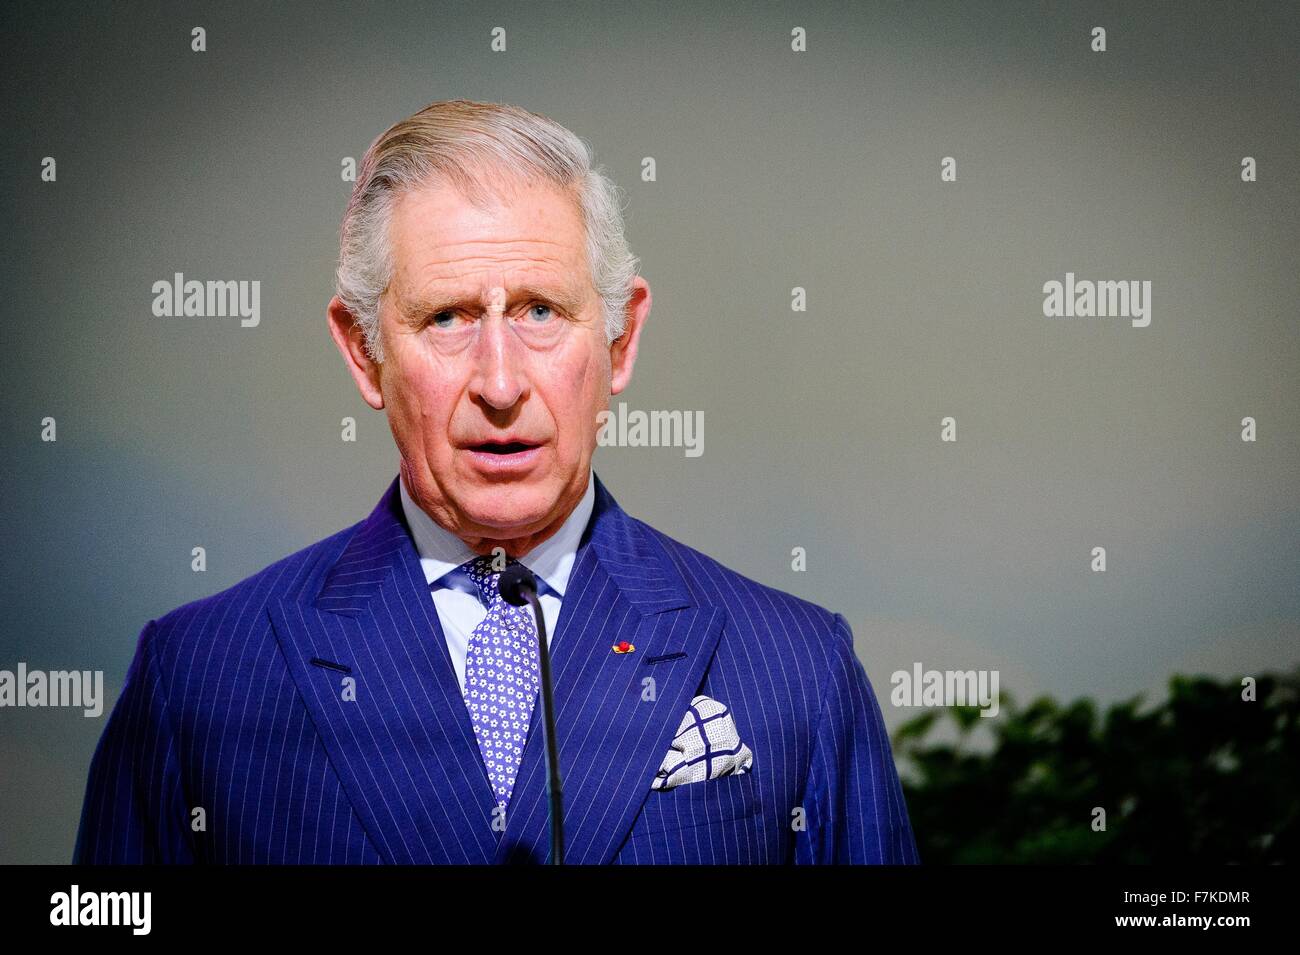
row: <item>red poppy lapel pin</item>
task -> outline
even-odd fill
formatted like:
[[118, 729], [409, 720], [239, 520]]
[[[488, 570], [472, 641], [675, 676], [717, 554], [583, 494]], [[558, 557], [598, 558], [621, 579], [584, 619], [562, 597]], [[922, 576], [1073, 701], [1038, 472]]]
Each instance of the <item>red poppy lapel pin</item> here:
[[635, 651], [635, 646], [627, 641], [621, 641], [617, 644], [612, 646], [613, 653], [622, 654], [630, 653]]

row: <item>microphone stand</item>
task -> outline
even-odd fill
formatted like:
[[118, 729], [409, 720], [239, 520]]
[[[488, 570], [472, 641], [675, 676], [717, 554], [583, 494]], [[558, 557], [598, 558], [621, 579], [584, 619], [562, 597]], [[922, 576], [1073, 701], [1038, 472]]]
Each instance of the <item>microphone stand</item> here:
[[539, 657], [548, 780], [548, 817], [551, 849], [549, 864], [562, 866], [564, 858], [563, 834], [562, 790], [555, 735], [555, 719], [548, 639], [545, 621], [537, 594], [535, 578], [523, 564], [515, 564], [502, 573], [499, 586], [503, 598], [512, 605], [521, 606], [526, 602], [531, 606], [536, 621], [539, 638]]

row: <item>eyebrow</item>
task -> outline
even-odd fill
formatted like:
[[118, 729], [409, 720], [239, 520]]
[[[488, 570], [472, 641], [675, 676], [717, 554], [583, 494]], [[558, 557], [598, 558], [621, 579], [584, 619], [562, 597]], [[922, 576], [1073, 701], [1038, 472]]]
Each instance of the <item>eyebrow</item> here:
[[[435, 293], [423, 294], [411, 300], [402, 302], [399, 307], [403, 317], [409, 320], [447, 310], [462, 308], [476, 310], [483, 308], [482, 294], [466, 294], [461, 292]], [[581, 308], [584, 297], [579, 289], [571, 285], [552, 287], [544, 285], [524, 284], [513, 288], [507, 295], [506, 308], [525, 300], [538, 299], [555, 304], [571, 315], [576, 314]]]

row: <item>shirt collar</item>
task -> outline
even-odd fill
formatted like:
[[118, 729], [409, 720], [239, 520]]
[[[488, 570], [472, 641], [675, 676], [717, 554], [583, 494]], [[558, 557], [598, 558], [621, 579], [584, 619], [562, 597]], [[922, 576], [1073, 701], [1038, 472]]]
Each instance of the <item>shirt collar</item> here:
[[[563, 597], [576, 556], [578, 547], [594, 507], [594, 480], [589, 468], [587, 487], [582, 498], [558, 530], [550, 537], [518, 559], [558, 596]], [[399, 479], [401, 503], [417, 549], [427, 582], [430, 586], [477, 555], [458, 537], [434, 521], [410, 496], [403, 480]]]

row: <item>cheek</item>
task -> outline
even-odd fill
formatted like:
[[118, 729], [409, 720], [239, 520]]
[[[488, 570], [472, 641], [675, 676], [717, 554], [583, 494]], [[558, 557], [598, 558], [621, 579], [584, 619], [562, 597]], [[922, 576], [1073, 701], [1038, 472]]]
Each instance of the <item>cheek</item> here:
[[597, 429], [596, 416], [598, 412], [607, 408], [609, 393], [609, 372], [607, 356], [603, 362], [601, 352], [588, 347], [556, 358], [547, 371], [550, 387], [548, 404], [557, 420], [563, 448], [575, 454], [588, 444], [594, 442]]
[[408, 444], [436, 449], [445, 449], [451, 415], [458, 392], [454, 387], [449, 387], [451, 376], [428, 361], [408, 360], [393, 369], [393, 377], [385, 389], [390, 410], [390, 418], [398, 423]]

